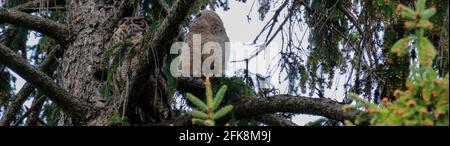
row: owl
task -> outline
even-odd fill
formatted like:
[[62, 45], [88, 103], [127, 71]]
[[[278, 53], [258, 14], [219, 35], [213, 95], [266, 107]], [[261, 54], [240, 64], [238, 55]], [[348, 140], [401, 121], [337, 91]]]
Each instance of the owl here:
[[113, 35], [112, 38], [112, 42], [115, 43], [122, 41], [127, 41], [131, 42], [134, 46], [137, 46], [140, 42], [142, 38], [143, 34], [148, 27], [148, 25], [145, 19], [144, 18], [136, 17], [125, 17], [117, 22], [117, 29]]
[[144, 18], [134, 17], [125, 17], [117, 22], [117, 28], [113, 35], [109, 44], [107, 52], [108, 56], [108, 68], [113, 71], [112, 75], [112, 79], [108, 79], [116, 86], [114, 90], [121, 91], [126, 91], [126, 85], [130, 74], [132, 74], [133, 69], [139, 62], [140, 58], [145, 50], [141, 45], [142, 39], [144, 33], [148, 27], [147, 23]]
[[147, 86], [140, 97], [129, 97], [131, 94], [130, 88], [132, 84], [132, 79], [137, 75], [136, 71], [138, 67], [139, 62], [149, 60], [144, 58], [145, 48], [142, 43], [144, 32], [148, 29], [148, 25], [145, 19], [136, 17], [126, 17], [118, 21], [116, 30], [111, 38], [107, 52], [112, 52], [109, 58], [108, 67], [112, 72], [110, 77], [108, 77], [108, 82], [111, 83], [112, 89], [112, 102], [114, 109], [108, 109], [114, 112], [118, 112], [127, 117], [134, 122], [138, 123], [151, 121], [152, 122], [167, 118], [168, 116], [168, 107], [164, 97], [167, 89], [165, 89], [165, 78], [162, 74], [151, 75], [151, 81], [141, 81], [143, 86]]
[[[190, 51], [191, 55], [196, 51], [201, 52], [201, 50], [195, 50], [196, 49], [205, 49], [205, 43], [212, 42], [218, 43], [220, 45], [223, 54], [222, 59], [222, 74], [225, 69], [225, 66], [228, 60], [229, 46], [225, 45], [229, 40], [222, 21], [218, 15], [213, 11], [208, 10], [204, 10], [189, 25], [189, 31], [186, 36], [184, 42], [188, 44]], [[201, 37], [201, 48], [194, 48], [193, 46], [194, 34], [199, 34]], [[200, 58], [203, 65], [204, 61], [212, 54], [202, 54]], [[191, 75], [200, 71], [191, 68]], [[191, 56], [190, 63], [192, 68], [193, 63], [192, 59], [196, 59]], [[213, 63], [209, 68], [214, 68]]]

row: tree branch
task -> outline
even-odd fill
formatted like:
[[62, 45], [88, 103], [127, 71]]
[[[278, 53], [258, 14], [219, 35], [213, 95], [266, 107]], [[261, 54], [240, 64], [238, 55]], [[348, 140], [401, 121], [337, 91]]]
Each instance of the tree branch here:
[[170, 11], [170, 7], [169, 6], [165, 0], [157, 0], [156, 2], [161, 6], [164, 14], [166, 14]]
[[356, 111], [344, 112], [343, 107], [345, 105], [327, 98], [315, 98], [298, 96], [280, 95], [275, 95], [275, 96], [264, 98], [258, 98], [247, 101], [236, 106], [234, 110], [235, 113], [239, 113], [236, 117], [248, 117], [255, 116], [263, 114], [281, 112], [304, 114], [323, 116], [327, 118], [334, 119], [341, 121], [348, 120], [354, 120], [359, 113], [360, 112]]
[[352, 15], [354, 14], [346, 8], [344, 7], [342, 3], [339, 3], [338, 6], [339, 10], [347, 16], [357, 29], [361, 34], [365, 34], [363, 32], [363, 30], [357, 20], [356, 16]]
[[23, 27], [40, 32], [51, 37], [57, 41], [62, 45], [65, 45], [68, 37], [69, 36], [69, 32], [66, 26], [51, 20], [40, 17], [34, 16], [20, 11], [3, 8], [0, 8], [0, 21]]
[[[27, 122], [26, 120], [25, 125], [30, 126], [36, 126], [38, 124], [39, 116], [40, 113], [43, 105], [46, 100], [46, 97], [44, 96], [37, 96], [40, 98], [35, 98], [29, 110], [30, 112], [29, 114], [25, 113], [21, 116], [27, 117]], [[22, 117], [21, 119], [20, 117], [18, 121], [21, 121]]]
[[[353, 121], [360, 112], [355, 110], [355, 111], [344, 112], [343, 109], [344, 104], [334, 101], [328, 98], [317, 98], [297, 96], [283, 95], [276, 95], [271, 97], [261, 98], [256, 98], [246, 101], [235, 106], [234, 111], [236, 118], [241, 118], [256, 117], [264, 123], [272, 125], [277, 125], [273, 117], [267, 117], [266, 114], [271, 114], [279, 112], [305, 114], [323, 116], [330, 119], [334, 119], [340, 121], [349, 120]], [[201, 79], [197, 78], [177, 78], [178, 86], [178, 91], [189, 92], [195, 95], [202, 95], [204, 90], [204, 85]], [[171, 121], [167, 121], [164, 123], [159, 123], [168, 125], [171, 124], [175, 125], [180, 124], [190, 124], [190, 118], [182, 117]], [[280, 121], [284, 119], [277, 119], [279, 124], [287, 126], [290, 125], [287, 121]], [[179, 121], [182, 120], [187, 120], [189, 121]], [[240, 96], [235, 98], [241, 98]], [[277, 116], [275, 115], [269, 115], [272, 116]]]
[[[196, 0], [179, 0], [175, 2], [170, 10], [169, 14], [162, 22], [156, 30], [154, 34], [152, 34], [151, 38], [148, 37], [144, 39], [146, 40], [150, 40], [149, 46], [151, 49], [160, 50], [167, 50], [171, 47], [169, 46], [173, 43], [169, 40], [174, 40], [174, 39], [178, 34], [179, 29], [181, 24], [183, 21], [188, 15], [190, 8], [194, 5], [195, 1]], [[160, 51], [158, 52], [165, 53], [167, 52], [166, 51]], [[149, 54], [151, 54], [150, 48], [149, 50]]]
[[136, 72], [137, 76], [132, 77], [131, 86], [129, 90], [131, 95], [128, 95], [128, 97], [133, 98], [142, 96], [142, 92], [146, 86], [142, 86], [142, 81], [149, 81], [152, 74], [159, 73], [162, 65], [162, 60], [164, 60], [163, 56], [164, 57], [168, 51], [167, 51], [178, 34], [181, 24], [189, 14], [189, 11], [194, 4], [196, 0], [178, 0], [173, 3], [169, 13], [160, 24], [152, 35], [147, 35], [144, 39], [145, 42], [149, 42], [147, 51], [144, 53], [143, 58], [151, 58], [151, 60], [140, 61], [137, 67]]
[[[29, 83], [27, 82], [19, 91], [11, 104], [11, 106], [7, 109], [3, 115], [3, 116], [0, 121], [0, 126], [8, 126], [10, 123], [14, 118], [16, 114], [20, 109], [20, 108], [27, 99], [28, 96], [34, 91], [34, 87]], [[38, 70], [42, 71], [48, 75], [54, 70], [49, 69], [52, 66], [56, 63], [56, 58], [58, 58], [63, 55], [62, 54], [62, 49], [59, 47], [54, 47], [47, 56], [46, 58], [39, 67]]]
[[90, 115], [95, 114], [99, 110], [93, 104], [88, 102], [72, 96], [66, 91], [55, 83], [54, 83], [52, 79], [46, 75], [41, 71], [35, 69], [30, 65], [22, 58], [14, 52], [4, 45], [0, 44], [0, 62], [4, 63], [7, 66], [13, 71], [30, 83], [51, 100], [56, 103], [59, 108], [60, 108], [66, 113], [75, 119], [78, 119], [82, 121], [85, 120], [83, 117], [91, 117], [85, 115]]
[[[13, 26], [9, 27], [11, 28], [8, 28], [2, 36], [0, 36], [0, 44], [4, 44], [6, 46], [10, 47], [14, 39], [18, 32], [18, 28], [17, 28]], [[4, 70], [5, 70], [5, 66], [4, 65], [0, 63], [0, 75], [3, 74]]]
[[267, 125], [272, 126], [298, 126], [298, 125], [291, 121], [279, 115], [273, 114], [266, 114], [268, 115], [256, 116], [257, 120]]
[[57, 6], [61, 6], [65, 5], [65, 0], [49, 0], [43, 1], [40, 0], [36, 1], [30, 1], [23, 4], [17, 6], [13, 8], [13, 9], [27, 13], [31, 13], [42, 10], [55, 10], [57, 9], [53, 9]]
[[[42, 105], [45, 101], [46, 97], [42, 95], [38, 95], [34, 101], [33, 102], [29, 109], [21, 116], [18, 119], [13, 125], [14, 126], [19, 126], [25, 118], [29, 115], [34, 111], [38, 110]], [[31, 119], [35, 121], [38, 119]], [[34, 117], [37, 118], [39, 117]]]
[[[316, 10], [309, 6], [309, 4], [303, 1], [299, 1], [300, 4], [304, 6], [306, 10], [314, 14], [317, 14], [321, 16], [319, 17], [323, 17], [328, 20], [329, 18], [330, 20], [329, 16], [321, 13], [318, 13]], [[345, 33], [343, 33], [335, 26], [331, 24], [333, 23], [326, 23], [326, 25], [327, 25], [334, 31], [339, 34], [342, 38], [347, 39], [344, 34]]]
[[[275, 96], [264, 98], [258, 98], [247, 101], [240, 104], [236, 105], [233, 111], [237, 119], [243, 118], [256, 117], [263, 115], [263, 119], [268, 120], [262, 122], [270, 125], [274, 125], [293, 126], [293, 124], [285, 121], [281, 122], [276, 116], [268, 115], [272, 117], [265, 117], [265, 114], [270, 114], [278, 112], [294, 113], [301, 114], [305, 114], [323, 116], [331, 119], [335, 119], [340, 121], [349, 120], [353, 121], [360, 112], [355, 110], [346, 112], [344, 112], [343, 107], [345, 105], [327, 98], [315, 98], [298, 96], [280, 95], [275, 95]], [[182, 125], [186, 126], [191, 124], [191, 118], [185, 115], [174, 119], [170, 121], [166, 121], [159, 123], [154, 125], [173, 125], [178, 126]]]

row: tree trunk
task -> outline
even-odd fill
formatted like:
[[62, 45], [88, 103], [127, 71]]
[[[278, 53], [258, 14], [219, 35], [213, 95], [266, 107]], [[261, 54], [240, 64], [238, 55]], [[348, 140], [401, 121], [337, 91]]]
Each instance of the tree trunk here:
[[[107, 101], [99, 89], [106, 84], [105, 76], [107, 76], [103, 67], [102, 53], [111, 47], [110, 39], [114, 31], [115, 23], [118, 19], [130, 14], [129, 7], [125, 1], [109, 1], [101, 2], [84, 0], [86, 1], [68, 1], [66, 7], [67, 7], [66, 20], [71, 36], [66, 50], [63, 57], [62, 70], [62, 85], [71, 95], [82, 99], [100, 108], [99, 112], [91, 112], [81, 119], [86, 121], [77, 121], [61, 112], [62, 117], [58, 124], [63, 125], [85, 124], [88, 125], [106, 125], [117, 124], [118, 121], [121, 125], [128, 124], [139, 124], [151, 122], [159, 122], [168, 118], [169, 110], [167, 104], [165, 78], [160, 72], [163, 57], [160, 54], [158, 58], [150, 59], [147, 54], [137, 60], [140, 62], [150, 62], [150, 69], [145, 69], [146, 73], [136, 72], [139, 68], [131, 67], [131, 72], [126, 72], [133, 74], [129, 81], [119, 86], [132, 86], [128, 94], [120, 94], [124, 92], [124, 88], [113, 88], [113, 92], [118, 94], [112, 94], [111, 101]], [[135, 49], [139, 52], [132, 54], [144, 54], [147, 48]], [[157, 59], [158, 65], [149, 60]], [[136, 87], [146, 87], [144, 88], [134, 88]], [[141, 46], [133, 46], [137, 48]], [[127, 53], [125, 56], [131, 55]], [[119, 119], [114, 121], [114, 118]]]
[[[68, 44], [63, 56], [62, 69], [62, 87], [68, 91], [72, 95], [86, 101], [93, 103], [98, 107], [104, 107], [105, 105], [103, 98], [98, 89], [102, 82], [100, 79], [95, 78], [95, 74], [100, 68], [101, 56], [109, 39], [113, 33], [114, 23], [119, 17], [120, 11], [124, 6], [125, 2], [108, 0], [102, 1], [80, 0], [69, 0], [66, 5], [66, 19], [70, 32], [70, 38], [72, 43]], [[102, 115], [98, 116], [95, 113], [86, 115], [85, 119], [89, 119], [86, 125], [102, 125], [102, 122], [107, 117]], [[62, 116], [59, 125], [72, 125], [79, 122], [79, 121], [74, 122], [70, 117], [62, 113]]]

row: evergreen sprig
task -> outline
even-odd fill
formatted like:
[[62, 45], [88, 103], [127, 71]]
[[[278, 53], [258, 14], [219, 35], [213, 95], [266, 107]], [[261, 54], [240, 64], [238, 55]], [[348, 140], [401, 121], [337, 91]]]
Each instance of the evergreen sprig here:
[[[417, 0], [416, 9], [410, 8], [401, 4], [396, 8], [406, 20], [404, 27], [415, 31], [415, 33], [397, 41], [393, 46], [391, 50], [399, 56], [407, 55], [411, 49], [418, 52], [418, 61], [411, 64], [411, 72], [406, 84], [407, 90], [396, 89], [393, 94], [395, 101], [389, 101], [389, 98], [383, 98], [380, 105], [374, 104], [363, 100], [355, 94], [350, 94], [350, 97], [357, 100], [357, 104], [352, 107], [356, 108], [363, 108], [366, 112], [358, 117], [354, 123], [359, 124], [363, 121], [370, 119], [370, 125], [409, 126], [415, 126], [419, 125], [432, 126], [436, 125], [440, 126], [449, 126], [449, 110], [448, 106], [449, 94], [449, 78], [448, 74], [444, 77], [439, 77], [433, 66], [433, 61], [436, 56], [436, 51], [434, 46], [425, 36], [425, 31], [433, 29], [433, 25], [428, 19], [432, 17], [436, 12], [436, 8], [425, 8], [426, 0]], [[346, 125], [353, 125], [351, 121], [346, 121]], [[344, 109], [345, 111], [348, 107], [347, 105]]]
[[220, 86], [222, 87], [218, 90], [213, 99], [213, 93], [210, 80], [209, 81], [209, 77], [206, 77], [205, 81], [206, 91], [206, 103], [204, 102], [194, 95], [190, 93], [187, 93], [187, 99], [193, 103], [196, 107], [198, 109], [194, 109], [188, 112], [187, 113], [193, 117], [192, 122], [194, 124], [202, 125], [207, 126], [215, 126], [215, 120], [222, 118], [224, 116], [232, 111], [233, 107], [233, 105], [227, 105], [223, 107], [219, 109], [220, 103], [221, 103], [224, 98], [225, 93], [227, 89], [226, 85]]

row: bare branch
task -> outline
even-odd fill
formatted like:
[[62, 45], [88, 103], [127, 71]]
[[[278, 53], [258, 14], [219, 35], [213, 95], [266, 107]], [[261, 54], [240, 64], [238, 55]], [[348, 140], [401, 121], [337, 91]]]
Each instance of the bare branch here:
[[95, 106], [88, 102], [72, 96], [66, 91], [60, 87], [49, 77], [43, 72], [34, 68], [30, 65], [22, 58], [14, 52], [4, 45], [0, 44], [0, 62], [4, 63], [9, 68], [30, 83], [51, 100], [56, 103], [58, 107], [75, 119], [79, 118], [88, 117], [87, 114], [94, 114], [97, 112], [97, 108]]
[[344, 7], [342, 3], [339, 3], [338, 6], [339, 10], [341, 10], [341, 12], [345, 14], [350, 20], [361, 34], [364, 34], [362, 29], [360, 25], [357, 20], [356, 16], [354, 16], [352, 12], [346, 8]]
[[69, 35], [69, 32], [66, 26], [51, 20], [40, 17], [34, 16], [20, 11], [3, 8], [0, 8], [0, 21], [23, 27], [40, 32], [47, 35], [51, 37], [57, 41], [62, 45], [64, 45]]
[[[299, 1], [299, 4], [305, 7], [306, 10], [314, 14], [317, 14], [321, 17], [323, 17], [328, 20], [329, 18], [330, 20], [329, 16], [318, 12], [316, 10], [309, 6], [309, 4], [304, 2], [305, 1]], [[336, 27], [336, 26], [330, 23], [326, 23], [326, 25], [332, 28], [332, 30], [339, 34], [342, 38], [347, 39], [344, 34], [345, 33], [343, 33], [337, 28]]]
[[[255, 38], [253, 41], [253, 43], [257, 43], [256, 42], [263, 33], [264, 32], [269, 28], [270, 25], [270, 29], [266, 37], [265, 41], [267, 41], [267, 40], [273, 29], [275, 25], [278, 21], [278, 16], [279, 18], [280, 13], [287, 5], [289, 1], [287, 0], [274, 12], [274, 14], [271, 19], [267, 23], [260, 32]], [[280, 26], [282, 26], [281, 24]]]

